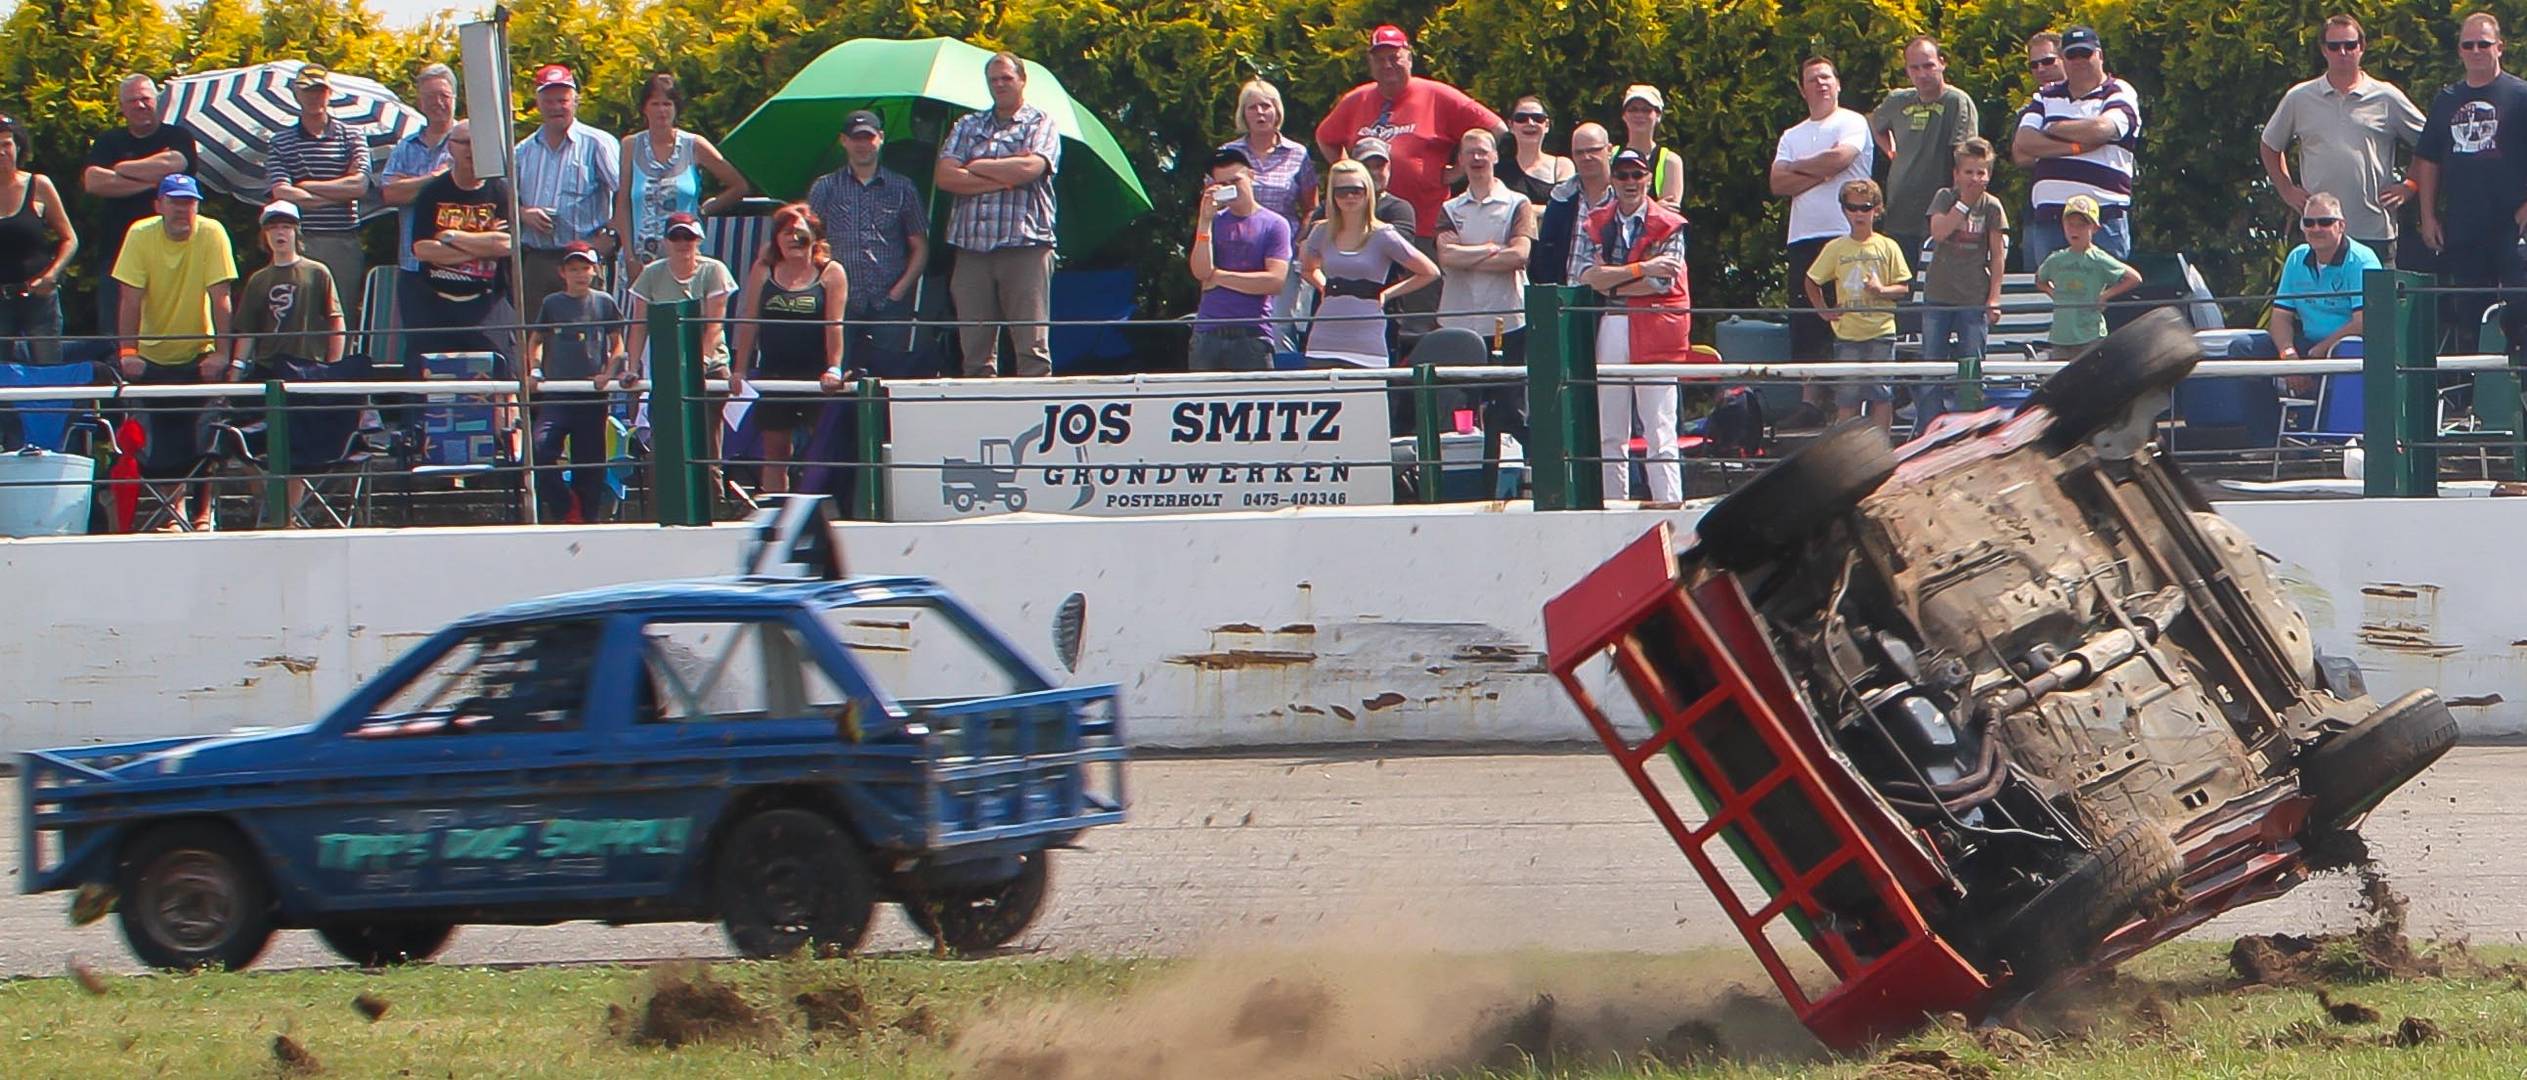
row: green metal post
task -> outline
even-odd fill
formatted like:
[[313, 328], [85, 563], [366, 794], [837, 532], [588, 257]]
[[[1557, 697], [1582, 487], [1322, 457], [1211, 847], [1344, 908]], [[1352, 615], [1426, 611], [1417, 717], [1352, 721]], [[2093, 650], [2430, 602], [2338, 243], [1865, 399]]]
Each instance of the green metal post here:
[[1530, 415], [1529, 442], [1523, 449], [1536, 510], [1567, 509], [1568, 501], [1569, 448], [1565, 438], [1562, 372], [1569, 345], [1560, 286], [1530, 285], [1525, 289], [1524, 304], [1528, 328], [1527, 370]]
[[[1600, 454], [1601, 417], [1598, 406], [1597, 366], [1594, 358], [1600, 319], [1598, 313], [1582, 311], [1566, 315], [1561, 389], [1563, 408], [1565, 445], [1573, 452], [1565, 458], [1569, 510], [1599, 510], [1604, 508], [1603, 463], [1595, 460]], [[1565, 309], [1608, 304], [1608, 299], [1590, 289], [1568, 287], [1560, 294]]]
[[1978, 354], [1957, 357], [1956, 391], [1959, 407], [1966, 412], [1977, 411], [1984, 407], [1985, 398], [1982, 386], [1982, 367], [1984, 358]]
[[1415, 440], [1417, 458], [1416, 477], [1418, 500], [1423, 503], [1439, 502], [1438, 488], [1442, 471], [1440, 460], [1442, 449], [1437, 416], [1439, 399], [1434, 365], [1425, 363], [1414, 366], [1413, 378], [1416, 421]]
[[2437, 450], [2429, 444], [2437, 439], [2435, 379], [2422, 369], [2436, 368], [2437, 294], [2412, 292], [2433, 283], [2431, 275], [2400, 271], [2373, 270], [2364, 274], [2364, 413], [2365, 493], [2370, 496], [2428, 497], [2436, 494]]
[[654, 440], [653, 482], [660, 525], [704, 525], [710, 522], [708, 467], [698, 461], [706, 444], [700, 407], [702, 366], [697, 362], [700, 335], [699, 304], [693, 300], [649, 305], [648, 319], [651, 389], [650, 415]]
[[874, 377], [862, 377], [856, 384], [856, 433], [858, 466], [854, 486], [855, 518], [867, 521], [885, 520], [887, 471], [884, 467], [885, 446], [888, 440], [888, 412], [883, 384]]
[[290, 505], [288, 476], [294, 471], [290, 417], [286, 408], [286, 390], [283, 382], [277, 379], [264, 382], [267, 465], [262, 522], [265, 528], [288, 528], [294, 508]]

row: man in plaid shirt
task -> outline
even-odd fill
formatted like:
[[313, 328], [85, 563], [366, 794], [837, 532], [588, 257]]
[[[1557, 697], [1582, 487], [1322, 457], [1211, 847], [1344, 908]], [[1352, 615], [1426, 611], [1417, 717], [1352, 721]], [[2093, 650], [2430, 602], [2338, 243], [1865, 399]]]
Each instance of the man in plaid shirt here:
[[1017, 357], [1016, 373], [1021, 377], [1050, 375], [1048, 336], [1049, 284], [1055, 237], [1053, 179], [1059, 165], [1060, 139], [1048, 115], [1024, 101], [1026, 74], [1019, 57], [1004, 51], [987, 60], [985, 74], [994, 107], [962, 117], [945, 141], [934, 171], [935, 186], [956, 196], [948, 227], [948, 243], [958, 250], [950, 284], [959, 320], [963, 375], [974, 377], [996, 376], [999, 333], [1006, 325]]

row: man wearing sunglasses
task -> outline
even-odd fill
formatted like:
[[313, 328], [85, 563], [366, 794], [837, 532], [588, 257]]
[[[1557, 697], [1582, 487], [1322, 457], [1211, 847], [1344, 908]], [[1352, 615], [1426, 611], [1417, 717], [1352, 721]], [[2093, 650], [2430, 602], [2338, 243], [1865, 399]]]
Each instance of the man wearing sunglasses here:
[[[2397, 231], [2396, 212], [2413, 194], [2410, 182], [2394, 174], [2396, 144], [2415, 145], [2422, 131], [2423, 115], [2399, 87], [2363, 73], [2365, 33], [2357, 18], [2336, 14], [2322, 25], [2319, 42], [2326, 73], [2295, 85], [2286, 92], [2263, 130], [2259, 152], [2274, 190], [2295, 210], [2304, 212], [2312, 192], [2330, 192], [2342, 200], [2346, 232], [2391, 264]], [[2294, 141], [2299, 145], [2296, 175], [2284, 154]]]
[[[2438, 255], [2437, 272], [2463, 286], [2527, 285], [2527, 264], [2519, 257], [2519, 237], [2527, 225], [2520, 169], [2527, 161], [2527, 146], [2513, 145], [2512, 130], [2527, 133], [2527, 82], [2503, 70], [2501, 29], [2493, 15], [2477, 12], [2462, 20], [2457, 44], [2465, 78], [2442, 89], [2435, 96], [2417, 146], [2412, 171], [2417, 188], [2422, 241]], [[2451, 295], [2449, 328], [2463, 345], [2472, 346], [2475, 327], [2494, 296], [2488, 292]], [[2508, 319], [2510, 342], [2519, 343], [2518, 319]], [[2512, 303], [2507, 310], [2520, 313], [2527, 304]]]
[[2060, 41], [2062, 81], [2045, 84], [2019, 115], [2011, 146], [2012, 161], [2031, 170], [2031, 216], [2023, 234], [2024, 265], [2033, 268], [2066, 244], [2061, 218], [2064, 206], [2075, 196], [2087, 195], [2097, 203], [2101, 215], [2094, 244], [2119, 258], [2129, 258], [2135, 160], [2142, 123], [2139, 96], [2129, 84], [2107, 73], [2099, 34], [2092, 28], [2077, 25], [2063, 32]]
[[2361, 335], [2363, 273], [2380, 267], [2379, 257], [2363, 243], [2347, 238], [2343, 203], [2331, 193], [2317, 192], [2306, 197], [2299, 223], [2306, 241], [2287, 255], [2268, 327], [2283, 359], [2330, 357], [2341, 340]]

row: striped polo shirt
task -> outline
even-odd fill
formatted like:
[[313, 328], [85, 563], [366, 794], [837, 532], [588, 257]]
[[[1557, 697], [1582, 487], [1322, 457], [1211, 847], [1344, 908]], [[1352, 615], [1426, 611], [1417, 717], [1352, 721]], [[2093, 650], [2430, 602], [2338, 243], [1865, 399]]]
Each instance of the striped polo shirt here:
[[2136, 91], [2127, 83], [2110, 75], [2096, 88], [2074, 98], [2063, 81], [2044, 86], [2019, 114], [2018, 130], [2041, 129], [2051, 120], [2104, 118], [2116, 122], [2119, 138], [2077, 155], [2040, 159], [2032, 169], [2031, 203], [2042, 221], [2058, 220], [2061, 206], [2074, 195], [2091, 195], [2109, 217], [2119, 215], [2131, 206], [2134, 169], [2141, 128], [2140, 100]]
[[[337, 119], [329, 119], [321, 135], [309, 137], [302, 126], [296, 123], [272, 134], [265, 162], [267, 188], [282, 183], [334, 180], [354, 175], [367, 176], [371, 170], [371, 156], [366, 140]], [[340, 232], [356, 230], [359, 224], [358, 205], [355, 201], [302, 207], [302, 229], [314, 232]]]

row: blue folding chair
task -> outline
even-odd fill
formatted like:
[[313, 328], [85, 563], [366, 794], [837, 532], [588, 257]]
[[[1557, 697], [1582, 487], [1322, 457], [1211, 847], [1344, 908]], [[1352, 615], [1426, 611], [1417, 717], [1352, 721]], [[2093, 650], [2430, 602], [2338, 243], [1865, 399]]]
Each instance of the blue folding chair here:
[[[1135, 271], [1128, 269], [1103, 270], [1062, 270], [1052, 274], [1048, 307], [1051, 318], [1057, 322], [1077, 320], [1128, 320], [1134, 313], [1134, 296], [1138, 282]], [[1052, 371], [1057, 375], [1102, 370], [1132, 355], [1130, 342], [1118, 326], [1056, 325], [1049, 332]]]
[[[9, 422], [0, 424], [0, 449], [11, 450], [28, 445], [55, 452], [64, 451], [74, 422], [90, 422], [95, 416], [92, 402], [66, 398], [0, 403], [1, 419]], [[90, 385], [94, 378], [94, 367], [85, 363], [40, 365], [0, 363], [0, 387], [50, 387]]]

